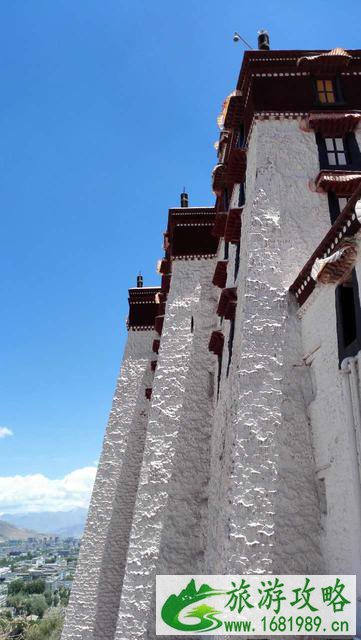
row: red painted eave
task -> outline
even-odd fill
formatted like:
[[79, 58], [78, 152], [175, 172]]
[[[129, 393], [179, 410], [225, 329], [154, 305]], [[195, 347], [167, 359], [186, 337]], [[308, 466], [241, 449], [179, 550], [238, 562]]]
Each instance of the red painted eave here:
[[214, 353], [214, 354], [219, 356], [222, 354], [224, 343], [224, 336], [222, 332], [223, 331], [216, 330], [218, 331], [213, 331], [211, 335], [208, 347], [209, 351]]
[[212, 282], [214, 285], [222, 289], [225, 287], [227, 279], [227, 267], [228, 261], [224, 260], [226, 261], [219, 261], [216, 266]]
[[348, 197], [352, 195], [361, 182], [361, 172], [337, 170], [321, 170], [315, 180], [315, 188], [317, 192], [326, 193], [329, 191], [334, 191], [338, 197]]
[[[299, 305], [302, 306], [317, 285], [311, 277], [311, 271], [316, 259], [326, 257], [336, 250], [339, 243], [345, 237], [354, 235], [360, 229], [361, 225], [355, 213], [355, 208], [356, 202], [361, 198], [361, 183], [359, 185], [343, 210], [318, 246], [304, 266], [295, 280], [290, 287], [290, 292], [294, 294]], [[337, 238], [337, 243], [334, 242]]]
[[214, 227], [213, 225], [212, 233], [215, 237], [220, 238], [224, 236], [225, 226], [226, 228], [227, 217], [227, 213], [225, 212], [218, 212], [215, 217]]
[[237, 243], [240, 242], [241, 228], [241, 220], [242, 208], [234, 208], [229, 211], [228, 215], [225, 229], [224, 238], [225, 242]]

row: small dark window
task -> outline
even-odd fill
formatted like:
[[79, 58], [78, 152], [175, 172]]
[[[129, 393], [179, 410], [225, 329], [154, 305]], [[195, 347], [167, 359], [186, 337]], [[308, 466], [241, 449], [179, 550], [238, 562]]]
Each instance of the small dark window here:
[[244, 137], [245, 132], [244, 129], [244, 125], [242, 122], [240, 125], [238, 134], [237, 139], [237, 147], [243, 147], [244, 145]]
[[238, 203], [238, 207], [240, 207], [244, 206], [245, 202], [245, 190], [244, 185], [242, 182], [239, 186], [239, 192]]
[[238, 274], [240, 261], [240, 242], [238, 242], [236, 246], [235, 262], [234, 271], [234, 280], [236, 280]]
[[222, 354], [221, 354], [219, 355], [218, 356], [218, 364], [217, 383], [217, 401], [219, 397], [220, 387], [221, 378], [222, 368]]
[[336, 88], [334, 80], [330, 79], [317, 79], [316, 82], [317, 93], [318, 101], [322, 104], [333, 104], [337, 101], [337, 97]]
[[228, 189], [224, 189], [223, 194], [223, 209], [224, 211], [228, 211], [229, 207], [229, 196]]
[[331, 223], [333, 224], [337, 218], [343, 210], [347, 204], [348, 198], [343, 197], [339, 197], [332, 191], [328, 191], [328, 197], [330, 216]]
[[361, 316], [359, 294], [357, 279], [354, 269], [349, 280], [336, 288], [336, 305], [337, 325], [339, 356], [340, 365], [344, 358], [356, 355], [361, 347]]
[[235, 319], [234, 319], [230, 321], [230, 329], [228, 343], [228, 360], [226, 376], [228, 377], [229, 373], [232, 356], [233, 348], [234, 335], [235, 325]]
[[229, 256], [229, 244], [228, 242], [224, 242], [224, 260], [228, 260]]
[[191, 320], [191, 333], [195, 332], [194, 331], [194, 319], [192, 315]]

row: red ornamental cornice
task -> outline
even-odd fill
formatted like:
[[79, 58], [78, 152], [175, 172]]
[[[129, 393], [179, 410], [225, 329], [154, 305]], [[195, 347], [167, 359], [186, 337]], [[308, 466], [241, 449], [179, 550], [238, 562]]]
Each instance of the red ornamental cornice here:
[[326, 193], [329, 191], [334, 191], [338, 197], [348, 197], [352, 195], [357, 188], [361, 181], [361, 172], [329, 170], [323, 170], [319, 172], [314, 184], [310, 184], [311, 188], [320, 193]]
[[212, 233], [215, 237], [220, 238], [224, 236], [225, 226], [226, 228], [227, 216], [228, 214], [225, 212], [219, 212], [217, 213], [216, 213], [214, 225], [212, 229]]
[[224, 127], [227, 129], [238, 129], [243, 118], [243, 114], [242, 99], [240, 93], [236, 91], [235, 94], [230, 97], [227, 108], [225, 113], [224, 122]]
[[247, 151], [245, 147], [233, 147], [230, 151], [229, 156], [227, 162], [227, 166], [226, 175], [225, 179], [228, 186], [232, 186], [237, 183], [243, 183], [245, 179], [246, 174], [247, 160]]
[[169, 246], [168, 247], [169, 255], [172, 260], [177, 258], [182, 259], [205, 258], [213, 257], [217, 253], [218, 245], [218, 239], [212, 233], [215, 220], [215, 211], [214, 207], [183, 207], [185, 208], [170, 209], [169, 212], [167, 233]]
[[235, 316], [236, 307], [237, 301], [237, 290], [234, 286], [233, 288], [227, 288], [222, 291], [219, 301], [217, 311], [217, 315], [221, 316], [228, 320], [233, 320]]
[[217, 154], [220, 159], [222, 155], [224, 147], [227, 145], [231, 137], [231, 132], [227, 130], [223, 130], [220, 135], [220, 137], [218, 141], [216, 141], [214, 145], [216, 150], [217, 150]]
[[216, 196], [217, 194], [219, 197], [226, 186], [226, 165], [223, 163], [218, 163], [214, 168], [212, 172], [212, 189]]
[[223, 331], [216, 330], [218, 331], [213, 331], [211, 335], [208, 347], [209, 351], [214, 353], [215, 355], [219, 356], [222, 354], [224, 343], [224, 336], [222, 332]]
[[[240, 121], [244, 126], [245, 140], [247, 140], [257, 114], [262, 114], [262, 117], [303, 117], [315, 108], [317, 98], [313, 78], [314, 72], [303, 68], [304, 64], [313, 66], [322, 65], [325, 78], [336, 75], [329, 70], [342, 67], [341, 74], [342, 94], [349, 110], [360, 109], [361, 65], [361, 50], [352, 50], [343, 54], [321, 50], [317, 51], [283, 50], [254, 50], [245, 52], [235, 94], [226, 100], [219, 121], [220, 126], [226, 126], [230, 130], [234, 124], [238, 127]], [[233, 124], [231, 116], [234, 102], [240, 116]], [[228, 146], [232, 143], [229, 139]], [[335, 110], [336, 106], [330, 108]]]
[[171, 273], [171, 262], [168, 258], [164, 258], [160, 261], [159, 268], [159, 273], [166, 275]]
[[297, 65], [300, 70], [307, 71], [316, 74], [334, 74], [346, 69], [351, 61], [352, 56], [342, 48], [336, 48], [330, 51], [315, 55], [311, 55], [300, 57], [297, 62]]
[[156, 315], [158, 306], [157, 296], [160, 291], [160, 287], [138, 287], [129, 289], [129, 296], [128, 300], [129, 304], [129, 314], [127, 322], [128, 329], [135, 330], [149, 330], [154, 328]]
[[222, 289], [225, 287], [227, 279], [227, 267], [228, 261], [224, 260], [226, 261], [219, 261], [216, 266], [215, 271], [212, 282], [214, 285]]
[[241, 226], [241, 218], [242, 208], [234, 208], [229, 211], [225, 228], [224, 237], [225, 242], [237, 243], [240, 242]]
[[361, 111], [355, 111], [351, 112], [345, 111], [315, 111], [310, 113], [306, 119], [301, 122], [301, 128], [306, 131], [312, 130], [317, 133], [321, 133], [323, 136], [334, 137], [342, 137], [348, 132], [353, 131], [359, 123], [361, 119]]
[[294, 294], [299, 305], [302, 306], [308, 298], [316, 286], [316, 282], [311, 276], [312, 268], [317, 258], [321, 259], [329, 257], [336, 250], [343, 239], [354, 235], [361, 227], [361, 225], [355, 211], [355, 206], [361, 196], [361, 183], [347, 203], [347, 204], [317, 248], [311, 256], [293, 283], [290, 287], [290, 292]]
[[241, 97], [241, 92], [237, 90], [228, 95], [225, 99], [222, 105], [222, 109], [220, 114], [217, 119], [217, 122], [220, 128], [228, 130], [237, 126], [236, 122], [240, 115]]

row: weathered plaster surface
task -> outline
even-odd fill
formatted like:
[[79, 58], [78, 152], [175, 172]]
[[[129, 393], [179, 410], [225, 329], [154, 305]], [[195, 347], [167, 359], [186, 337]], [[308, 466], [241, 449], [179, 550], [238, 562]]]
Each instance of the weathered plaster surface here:
[[[308, 184], [320, 171], [315, 135], [301, 131], [297, 120], [258, 120], [253, 129], [247, 158], [246, 203], [243, 209], [240, 266], [235, 280], [236, 245], [229, 245], [227, 287], [237, 287], [238, 300], [231, 366], [227, 377], [229, 321], [220, 319], [214, 314], [221, 290], [211, 285], [216, 260], [174, 260], [157, 368], [153, 382], [150, 369], [152, 333], [130, 333], [105, 440], [64, 632], [62, 640], [153, 640], [155, 573], [359, 573], [361, 565], [358, 490], [352, 466], [353, 452], [344, 427], [347, 422], [345, 387], [338, 366], [333, 287], [318, 288], [300, 314], [287, 290], [330, 226], [327, 196], [311, 192]], [[217, 358], [207, 350], [210, 332], [220, 326], [225, 336], [219, 395], [217, 399]], [[151, 402], [144, 400], [144, 388], [153, 386]], [[238, 185], [232, 194], [231, 207], [238, 206]], [[315, 353], [305, 363], [304, 356], [315, 349]], [[221, 241], [218, 259], [224, 259]]]
[[[349, 434], [354, 428], [350, 415], [350, 409], [346, 391], [344, 377], [348, 375], [340, 371], [338, 364], [338, 356], [335, 302], [335, 287], [331, 285], [319, 286], [301, 311], [303, 347], [304, 355], [312, 354], [307, 359], [312, 377], [313, 389], [313, 397], [309, 407], [312, 429], [316, 467], [316, 475], [320, 493], [324, 492], [324, 506], [322, 516], [322, 524], [321, 547], [325, 562], [327, 573], [357, 574], [359, 635], [361, 631], [361, 560], [360, 481], [355, 464], [355, 449]], [[360, 262], [356, 269], [360, 273]]]
[[[208, 569], [229, 572], [286, 572], [321, 571], [323, 566], [319, 550], [319, 515], [310, 432], [305, 401], [310, 392], [309, 375], [293, 365], [301, 360], [302, 353], [299, 326], [289, 305], [288, 287], [329, 227], [327, 199], [309, 190], [308, 183], [318, 172], [318, 155], [314, 136], [301, 132], [296, 121], [264, 121], [256, 124], [251, 137], [247, 160], [246, 203], [242, 215], [241, 261], [237, 283], [238, 300], [232, 361], [228, 381], [225, 377], [227, 354], [228, 322], [224, 321], [226, 335], [220, 397], [215, 409], [215, 427], [213, 433], [210, 496], [210, 518], [207, 557]], [[234, 286], [232, 267], [228, 272], [228, 286]]]
[[62, 636], [63, 640], [109, 640], [113, 638], [120, 597], [128, 541], [143, 451], [149, 403], [145, 399], [145, 388], [150, 385], [152, 375], [149, 369], [153, 331], [129, 331], [127, 343], [104, 440], [102, 453], [96, 478], [76, 573]]
[[[204, 544], [204, 515], [206, 508], [206, 489], [209, 472], [209, 433], [211, 426], [210, 411], [212, 407], [212, 379], [209, 374], [213, 363], [207, 349], [214, 313], [213, 288], [210, 284], [215, 264], [213, 260], [173, 261], [171, 289], [169, 293], [156, 374], [154, 381], [146, 444], [128, 554], [126, 571], [115, 638], [122, 640], [151, 637], [154, 631], [152, 627], [152, 602], [157, 567], [164, 571], [182, 572], [201, 567]], [[192, 315], [194, 319], [194, 333], [190, 332]]]

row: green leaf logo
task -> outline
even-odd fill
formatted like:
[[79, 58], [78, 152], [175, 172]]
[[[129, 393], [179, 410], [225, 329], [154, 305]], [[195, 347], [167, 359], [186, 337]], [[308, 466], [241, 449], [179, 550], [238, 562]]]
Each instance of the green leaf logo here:
[[213, 630], [219, 628], [224, 623], [215, 615], [222, 613], [206, 603], [203, 603], [187, 612], [184, 617], [198, 620], [199, 621], [187, 624], [179, 620], [180, 613], [187, 607], [195, 603], [210, 597], [225, 594], [225, 590], [214, 589], [204, 583], [197, 592], [194, 579], [189, 582], [186, 588], [181, 591], [177, 597], [174, 593], [167, 599], [162, 608], [161, 612], [161, 616], [164, 622], [173, 628], [184, 631], [195, 632], [201, 632]]

